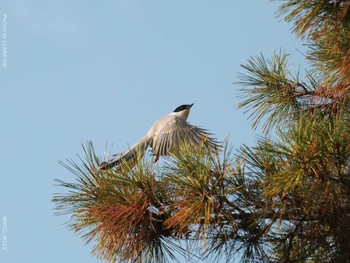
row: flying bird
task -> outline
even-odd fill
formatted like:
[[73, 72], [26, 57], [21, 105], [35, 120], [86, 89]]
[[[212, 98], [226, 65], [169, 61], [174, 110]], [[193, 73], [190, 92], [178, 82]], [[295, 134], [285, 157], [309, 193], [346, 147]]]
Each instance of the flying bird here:
[[166, 156], [178, 152], [181, 148], [183, 144], [190, 147], [205, 147], [214, 150], [220, 147], [216, 140], [210, 137], [211, 134], [206, 130], [188, 123], [187, 120], [191, 108], [194, 104], [193, 103], [179, 106], [172, 112], [162, 117], [153, 124], [145, 136], [140, 139], [137, 143], [128, 149], [121, 153], [110, 156], [112, 157], [107, 161], [100, 164], [99, 169], [102, 170], [116, 166], [125, 161], [133, 160], [138, 156], [142, 156], [148, 147], [151, 147], [156, 157], [155, 161], [157, 161], [160, 156]]

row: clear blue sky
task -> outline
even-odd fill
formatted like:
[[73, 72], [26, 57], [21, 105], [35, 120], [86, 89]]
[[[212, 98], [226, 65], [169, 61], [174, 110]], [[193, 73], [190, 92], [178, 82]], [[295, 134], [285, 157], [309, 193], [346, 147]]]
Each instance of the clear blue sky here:
[[99, 261], [90, 255], [91, 245], [86, 246], [83, 241], [62, 225], [67, 218], [53, 216], [52, 194], [63, 190], [54, 186], [54, 177], [73, 182], [73, 176], [56, 162], [82, 154], [81, 143], [92, 139], [98, 153], [103, 156], [106, 142], [113, 143], [115, 152], [122, 150], [139, 139], [156, 119], [185, 103], [195, 103], [188, 121], [192, 123], [210, 129], [220, 140], [230, 134], [230, 141], [236, 149], [243, 143], [251, 144], [254, 140], [254, 134], [243, 112], [236, 109], [238, 84], [237, 74], [248, 58], [262, 53], [269, 57], [275, 49], [285, 48], [297, 63], [304, 61], [298, 50], [304, 50], [302, 44], [290, 32], [291, 26], [275, 18], [277, 3], [259, 0], [242, 1], [226, 0], [90, 0], [86, 1], [58, 0], [2, 0], [0, 4], [1, 19], [6, 13], [7, 67], [0, 66], [0, 114], [1, 118], [0, 155], [1, 168], [0, 219], [7, 218], [7, 250], [0, 249], [0, 262], [7, 263], [31, 262], [42, 263], [82, 262], [91, 263]]

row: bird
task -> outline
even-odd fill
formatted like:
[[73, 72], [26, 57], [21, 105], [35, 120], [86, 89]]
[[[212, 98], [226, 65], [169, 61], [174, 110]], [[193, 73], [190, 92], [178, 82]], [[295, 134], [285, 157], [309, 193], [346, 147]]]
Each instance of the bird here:
[[109, 160], [100, 164], [98, 169], [103, 170], [117, 166], [124, 161], [135, 160], [138, 156], [142, 157], [144, 153], [149, 146], [151, 147], [155, 156], [155, 163], [159, 158], [161, 156], [166, 156], [178, 153], [183, 145], [191, 147], [204, 147], [212, 150], [217, 149], [220, 147], [218, 142], [212, 138], [208, 130], [190, 124], [187, 120], [190, 110], [194, 103], [190, 104], [184, 104], [178, 107], [172, 112], [162, 117], [154, 123], [146, 134], [138, 142], [128, 149], [118, 154], [112, 155]]

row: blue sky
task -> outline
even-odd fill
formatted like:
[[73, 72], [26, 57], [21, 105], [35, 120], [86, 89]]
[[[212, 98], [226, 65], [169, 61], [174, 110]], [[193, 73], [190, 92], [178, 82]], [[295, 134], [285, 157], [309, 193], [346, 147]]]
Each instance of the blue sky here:
[[91, 263], [100, 261], [90, 255], [91, 245], [86, 246], [83, 241], [62, 225], [68, 218], [53, 216], [52, 194], [63, 190], [54, 186], [54, 177], [72, 182], [74, 177], [57, 162], [83, 153], [81, 143], [92, 140], [99, 155], [104, 156], [106, 142], [114, 144], [113, 151], [118, 152], [137, 141], [159, 117], [172, 111], [181, 104], [194, 103], [189, 119], [191, 123], [210, 129], [221, 140], [230, 134], [230, 141], [236, 149], [243, 143], [252, 144], [256, 133], [251, 130], [243, 111], [235, 108], [239, 86], [235, 84], [240, 67], [250, 57], [262, 53], [268, 57], [277, 49], [286, 49], [296, 63], [303, 65], [302, 44], [290, 31], [291, 26], [275, 16], [278, 3], [258, 0], [243, 1], [215, 0], [181, 0], [175, 1], [153, 0], [90, 0], [86, 1], [50, 0], [3, 0], [0, 4], [1, 19], [6, 13], [7, 67], [0, 66], [0, 113], [1, 119], [0, 154], [1, 166], [0, 219], [6, 218], [7, 250], [0, 249], [0, 262], [10, 263], [27, 262], [82, 262]]

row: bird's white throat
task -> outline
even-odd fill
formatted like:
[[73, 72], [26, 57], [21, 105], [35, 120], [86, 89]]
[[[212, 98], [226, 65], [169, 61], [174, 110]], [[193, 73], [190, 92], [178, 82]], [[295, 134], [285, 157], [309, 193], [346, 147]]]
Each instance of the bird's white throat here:
[[168, 115], [171, 115], [175, 116], [186, 121], [189, 115], [190, 109], [190, 108], [183, 110], [179, 112], [173, 112]]

